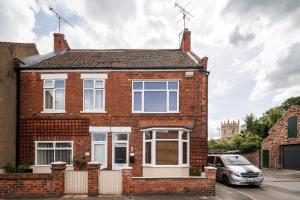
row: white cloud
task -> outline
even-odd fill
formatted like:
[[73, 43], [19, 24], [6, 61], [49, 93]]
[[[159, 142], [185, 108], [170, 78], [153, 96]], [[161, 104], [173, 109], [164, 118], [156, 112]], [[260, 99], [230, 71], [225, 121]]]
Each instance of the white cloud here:
[[[299, 68], [300, 62], [296, 59], [300, 52], [296, 45], [300, 40], [300, 1], [290, 0], [283, 1], [277, 0], [273, 1], [269, 0], [261, 1], [236, 0], [218, 1], [192, 0], [186, 8], [195, 16], [186, 24], [192, 31], [192, 48], [200, 57], [209, 56], [209, 68], [211, 72], [209, 80], [209, 133], [215, 136], [217, 127], [220, 121], [216, 119], [232, 118], [233, 108], [238, 109], [234, 117], [242, 118], [248, 113], [252, 112], [259, 113], [272, 104], [269, 99], [277, 102], [292, 96], [300, 95], [300, 82]], [[42, 36], [32, 31], [37, 22], [36, 15], [40, 11], [56, 22], [56, 19], [48, 9], [49, 4], [68, 19], [74, 18], [74, 28], [62, 24], [62, 29], [71, 48], [178, 48], [179, 40], [178, 36], [182, 29], [182, 23], [180, 15], [176, 17], [178, 10], [174, 7], [173, 2], [157, 0], [152, 1], [142, 0], [118, 1], [74, 0], [70, 1], [54, 0], [26, 0], [22, 1], [12, 0], [8, 1], [0, 0], [1, 13], [0, 20], [1, 29], [0, 36], [0, 41], [29, 42], [36, 42], [40, 53], [46, 53], [53, 50], [53, 33], [58, 30], [51, 30]], [[180, 1], [185, 5], [188, 1]], [[299, 52], [294, 55], [290, 52]]]

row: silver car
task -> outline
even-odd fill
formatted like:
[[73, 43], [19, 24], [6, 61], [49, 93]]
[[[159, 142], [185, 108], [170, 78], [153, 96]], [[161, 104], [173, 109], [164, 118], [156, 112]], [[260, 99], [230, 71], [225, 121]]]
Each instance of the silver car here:
[[264, 178], [262, 175], [261, 170], [255, 166], [244, 157], [242, 155], [230, 154], [214, 154], [212, 155], [208, 155], [208, 164], [209, 166], [213, 166], [217, 168], [216, 178], [217, 180], [222, 182], [226, 185], [259, 185], [263, 182]]

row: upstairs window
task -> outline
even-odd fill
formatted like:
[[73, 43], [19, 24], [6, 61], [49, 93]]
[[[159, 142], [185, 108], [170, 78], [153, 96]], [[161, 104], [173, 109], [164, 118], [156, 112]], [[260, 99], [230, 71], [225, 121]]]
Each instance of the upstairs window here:
[[65, 80], [55, 80], [45, 79], [43, 84], [44, 96], [44, 111], [64, 111], [65, 109]]
[[291, 116], [293, 117], [288, 118], [288, 138], [292, 138], [297, 137], [297, 117], [295, 116]]
[[84, 89], [83, 93], [84, 97], [83, 100], [83, 110], [89, 112], [103, 112], [104, 110], [104, 80], [95, 79], [93, 80], [84, 80]]
[[132, 111], [136, 113], [174, 113], [179, 112], [179, 81], [133, 81], [132, 92], [133, 99], [132, 100]]

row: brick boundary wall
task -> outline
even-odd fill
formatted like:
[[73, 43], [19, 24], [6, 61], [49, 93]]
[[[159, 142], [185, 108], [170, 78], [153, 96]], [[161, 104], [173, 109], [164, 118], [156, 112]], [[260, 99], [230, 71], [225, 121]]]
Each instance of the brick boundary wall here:
[[243, 153], [240, 155], [242, 155], [247, 159], [254, 165], [259, 168], [261, 168], [261, 157], [260, 150], [258, 150], [256, 151], [247, 153]]
[[0, 174], [0, 198], [12, 197], [16, 198], [25, 197], [60, 197], [64, 195], [65, 175], [66, 164], [62, 162], [56, 162], [58, 163], [53, 163], [51, 168], [52, 172], [51, 174], [41, 174], [19, 173], [9, 173]]
[[123, 194], [135, 194], [158, 193], [196, 193], [200, 195], [207, 196], [211, 196], [215, 195], [216, 177], [216, 168], [210, 167], [205, 167], [205, 176], [197, 177], [183, 177], [161, 178], [154, 178], [136, 177], [132, 177], [132, 170], [129, 169], [123, 170]]

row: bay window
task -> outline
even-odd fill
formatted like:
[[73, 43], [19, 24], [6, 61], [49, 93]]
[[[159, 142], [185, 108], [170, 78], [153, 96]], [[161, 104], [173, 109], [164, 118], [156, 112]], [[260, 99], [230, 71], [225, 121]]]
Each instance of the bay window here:
[[44, 96], [44, 111], [64, 111], [65, 109], [65, 80], [55, 80], [45, 79], [43, 84]]
[[185, 129], [157, 129], [148, 129], [143, 131], [144, 145], [144, 153], [143, 151], [144, 165], [147, 166], [187, 166], [189, 162], [189, 131]]
[[133, 81], [132, 90], [132, 111], [139, 113], [166, 113], [179, 112], [179, 81]]
[[73, 147], [73, 143], [70, 141], [61, 141], [57, 142], [47, 141], [38, 141], [36, 142], [35, 143], [35, 165], [49, 165], [53, 162], [62, 161], [62, 162], [66, 162], [67, 165], [71, 165], [73, 157], [73, 152], [72, 154]]

